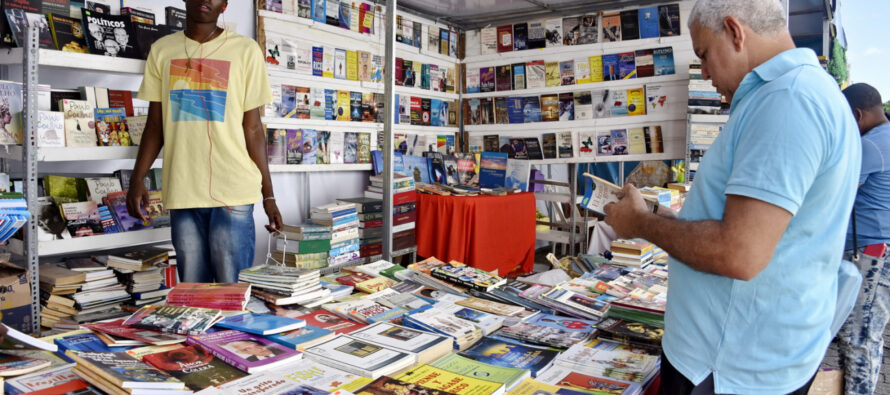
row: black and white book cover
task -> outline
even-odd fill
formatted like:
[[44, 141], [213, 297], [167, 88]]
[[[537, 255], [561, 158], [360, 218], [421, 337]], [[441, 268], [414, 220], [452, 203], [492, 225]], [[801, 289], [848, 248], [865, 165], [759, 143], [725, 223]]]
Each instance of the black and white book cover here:
[[48, 21], [43, 14], [27, 12], [21, 9], [5, 7], [4, 11], [5, 17], [11, 30], [14, 41], [17, 46], [21, 47], [25, 47], [25, 37], [28, 26], [36, 26], [39, 30], [39, 44], [40, 48], [49, 49], [55, 49], [50, 31]]
[[185, 10], [173, 7], [165, 7], [165, 21], [166, 25], [168, 25], [171, 32], [177, 32], [185, 29], [186, 23], [186, 14]]
[[147, 59], [152, 44], [162, 37], [171, 33], [169, 25], [155, 25], [133, 22], [132, 25], [134, 29], [135, 37], [138, 44], [139, 53], [141, 59]]
[[140, 55], [133, 32], [129, 16], [99, 14], [84, 8], [82, 12], [84, 25], [88, 33], [87, 41], [90, 53], [114, 57], [122, 57], [138, 59]]

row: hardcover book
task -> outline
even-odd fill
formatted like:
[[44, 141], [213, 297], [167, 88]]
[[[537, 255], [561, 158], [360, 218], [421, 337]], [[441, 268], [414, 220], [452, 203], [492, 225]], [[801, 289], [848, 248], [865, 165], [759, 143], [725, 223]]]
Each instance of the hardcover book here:
[[187, 346], [172, 350], [150, 354], [142, 357], [145, 362], [181, 381], [191, 390], [197, 391], [216, 386], [247, 376], [247, 374], [213, 356], [208, 350], [198, 346]]
[[123, 16], [97, 13], [86, 9], [82, 9], [83, 22], [89, 35], [87, 42], [90, 53], [114, 57], [122, 57], [140, 59], [140, 54], [134, 37], [130, 37], [133, 31], [129, 16]]
[[214, 356], [244, 372], [252, 373], [270, 369], [290, 363], [301, 358], [302, 354], [296, 350], [291, 349], [262, 337], [234, 330], [227, 330], [218, 332], [189, 337], [187, 344], [196, 344], [210, 351]]

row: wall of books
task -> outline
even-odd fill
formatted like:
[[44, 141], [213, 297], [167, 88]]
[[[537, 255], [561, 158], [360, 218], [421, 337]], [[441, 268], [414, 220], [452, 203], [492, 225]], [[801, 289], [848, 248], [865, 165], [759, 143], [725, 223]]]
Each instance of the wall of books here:
[[536, 164], [575, 162], [579, 163], [657, 159], [680, 159], [684, 158], [686, 97], [689, 60], [694, 57], [685, 18], [691, 10], [692, 2], [667, 2], [642, 8], [634, 7], [587, 14], [526, 21], [467, 32], [465, 67], [464, 119], [470, 151], [506, 151], [511, 158], [537, 160]]

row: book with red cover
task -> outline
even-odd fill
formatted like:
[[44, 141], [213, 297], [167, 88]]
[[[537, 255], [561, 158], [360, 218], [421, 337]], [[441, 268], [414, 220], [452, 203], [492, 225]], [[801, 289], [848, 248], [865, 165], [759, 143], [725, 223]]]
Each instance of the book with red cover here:
[[382, 243], [378, 243], [374, 244], [366, 245], [361, 246], [360, 253], [360, 257], [367, 257], [382, 254]]
[[416, 202], [416, 197], [417, 191], [408, 191], [399, 193], [393, 195], [393, 205], [399, 205], [407, 203]]
[[208, 300], [212, 301], [227, 300], [236, 301], [249, 299], [251, 287], [249, 283], [178, 283], [168, 295], [168, 301], [187, 300]]
[[199, 391], [206, 388], [216, 386], [247, 376], [245, 372], [241, 371], [217, 358], [210, 352], [200, 346], [195, 345], [147, 355], [143, 357], [143, 361], [163, 371], [185, 383], [188, 388], [194, 391]]
[[344, 319], [326, 311], [322, 310], [318, 310], [318, 311], [297, 317], [297, 318], [305, 321], [307, 325], [333, 331], [338, 334], [347, 334], [366, 326], [367, 325]]
[[128, 90], [116, 90], [108, 89], [109, 108], [124, 108], [127, 117], [131, 117], [135, 116], [132, 98], [132, 92]]
[[354, 286], [359, 283], [365, 281], [370, 280], [376, 277], [363, 273], [352, 273], [347, 275], [341, 276], [336, 278], [336, 281], [343, 285]]
[[84, 326], [93, 331], [127, 339], [137, 340], [152, 345], [166, 345], [184, 342], [187, 338], [181, 335], [171, 334], [128, 326], [123, 325], [124, 319], [119, 319], [111, 322], [103, 322], [91, 324], [85, 324]]
[[399, 214], [394, 215], [393, 222], [393, 226], [401, 225], [406, 223], [415, 222], [416, 220], [416, 211], [413, 211], [405, 213]]
[[506, 25], [502, 26], [497, 26], [497, 52], [508, 52], [513, 51], [513, 25]]
[[382, 219], [379, 220], [363, 221], [360, 226], [362, 228], [367, 229], [381, 227], [383, 223]]

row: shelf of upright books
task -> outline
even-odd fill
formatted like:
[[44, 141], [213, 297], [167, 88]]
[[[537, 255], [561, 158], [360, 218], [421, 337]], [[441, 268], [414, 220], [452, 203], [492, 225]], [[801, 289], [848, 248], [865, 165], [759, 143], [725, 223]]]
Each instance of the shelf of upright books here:
[[[105, 72], [124, 74], [134, 74], [143, 75], [145, 60], [135, 59], [69, 52], [46, 49], [39, 49], [39, 65], [44, 66], [72, 69], [79, 69], [84, 71]], [[23, 65], [23, 48], [3, 49], [4, 53], [0, 58], [0, 65]]]
[[467, 99], [485, 98], [507, 96], [524, 96], [548, 94], [558, 94], [564, 92], [571, 92], [583, 90], [591, 91], [612, 89], [646, 85], [659, 86], [675, 86], [686, 85], [688, 79], [685, 75], [677, 74], [665, 75], [605, 81], [563, 85], [556, 85], [532, 88], [504, 90], [497, 90], [482, 92], [466, 93], [462, 95], [462, 98]]
[[393, 130], [397, 132], [414, 132], [437, 133], [456, 133], [460, 131], [458, 127], [428, 126], [405, 124], [393, 124]]
[[[117, 233], [57, 240], [38, 241], [39, 256], [48, 256], [86, 252], [129, 246], [145, 245], [170, 241], [170, 227], [150, 229]], [[9, 239], [8, 248], [10, 252], [20, 255], [24, 252], [22, 239]]]
[[[570, 57], [574, 54], [587, 56], [615, 52], [622, 52], [647, 47], [684, 46], [691, 46], [690, 38], [686, 35], [669, 37], [660, 37], [612, 42], [606, 42], [578, 45], [549, 47], [545, 48], [482, 54], [468, 55], [467, 64], [509, 62], [515, 60], [525, 61], [538, 57], [548, 57], [561, 58]], [[467, 33], [467, 42], [480, 40], [479, 36]]]
[[[97, 146], [95, 147], [39, 147], [37, 151], [37, 161], [42, 162], [94, 161], [115, 160], [135, 159], [138, 153], [139, 146]], [[0, 158], [19, 161], [23, 159], [22, 152], [22, 146], [17, 145], [0, 148]]]
[[477, 133], [490, 132], [492, 133], [503, 132], [507, 130], [511, 132], [534, 131], [560, 129], [571, 130], [577, 130], [585, 128], [607, 128], [622, 127], [626, 128], [655, 123], [676, 122], [685, 120], [685, 114], [667, 113], [661, 113], [659, 114], [589, 119], [581, 120], [560, 120], [545, 122], [534, 122], [511, 124], [506, 123], [500, 124], [472, 125], [464, 125], [464, 131], [471, 133]]
[[374, 122], [337, 121], [333, 120], [304, 119], [272, 117], [263, 117], [262, 122], [269, 128], [276, 127], [280, 127], [292, 129], [309, 128], [315, 129], [346, 130], [359, 130], [366, 131], [371, 130], [375, 131], [383, 129], [383, 124]]

